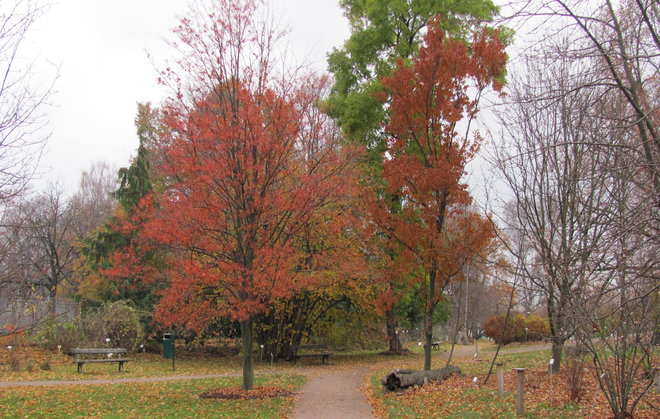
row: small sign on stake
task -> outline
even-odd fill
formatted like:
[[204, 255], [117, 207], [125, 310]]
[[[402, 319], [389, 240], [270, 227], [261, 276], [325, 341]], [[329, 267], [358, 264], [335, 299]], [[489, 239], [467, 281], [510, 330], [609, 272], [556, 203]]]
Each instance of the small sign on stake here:
[[553, 370], [554, 358], [551, 358], [549, 362], [550, 368], [549, 367], [550, 383], [550, 403], [552, 406], [553, 402]]

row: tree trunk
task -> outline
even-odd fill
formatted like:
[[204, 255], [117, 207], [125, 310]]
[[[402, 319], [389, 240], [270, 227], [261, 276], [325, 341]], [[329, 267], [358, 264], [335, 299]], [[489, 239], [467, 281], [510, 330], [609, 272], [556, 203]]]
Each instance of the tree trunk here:
[[563, 346], [565, 339], [563, 333], [565, 329], [564, 326], [564, 314], [557, 307], [554, 300], [554, 294], [550, 293], [547, 304], [550, 330], [550, 334], [552, 345], [551, 355], [554, 360], [554, 364], [550, 367], [553, 373], [559, 373], [561, 364], [561, 359], [563, 350]]
[[435, 306], [435, 289], [436, 273], [435, 269], [431, 269], [429, 273], [429, 280], [427, 297], [424, 320], [424, 335], [425, 339], [424, 348], [424, 370], [429, 371], [431, 368], [431, 358], [432, 352], [431, 352], [433, 340], [432, 331], [433, 333], [433, 314]]
[[551, 368], [553, 373], [555, 374], [560, 372], [561, 361], [562, 359], [564, 341], [556, 337], [552, 337], [552, 345], [551, 354], [553, 361]]
[[417, 385], [420, 386], [425, 384], [430, 381], [441, 381], [449, 377], [453, 374], [460, 374], [461, 372], [460, 368], [455, 366], [448, 366], [440, 369], [420, 371], [410, 370], [400, 370], [394, 371], [382, 379], [381, 382], [385, 390], [394, 391]]
[[245, 390], [252, 390], [254, 381], [254, 375], [252, 354], [253, 338], [253, 318], [248, 319], [240, 322], [242, 343], [243, 363], [242, 388]]
[[393, 307], [386, 311], [387, 332], [389, 344], [389, 351], [393, 353], [397, 353], [401, 351], [402, 347], [397, 333], [396, 332], [396, 324], [397, 326], [394, 309]]
[[54, 285], [50, 285], [49, 292], [48, 311], [50, 315], [50, 316], [55, 317], [57, 313], [56, 312], [57, 285], [56, 284]]

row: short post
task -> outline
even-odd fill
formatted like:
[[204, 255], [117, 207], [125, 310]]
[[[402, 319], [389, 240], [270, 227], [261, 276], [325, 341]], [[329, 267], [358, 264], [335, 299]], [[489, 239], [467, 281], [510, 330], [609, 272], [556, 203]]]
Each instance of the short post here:
[[524, 403], [524, 377], [526, 368], [514, 368], [517, 374], [517, 391], [516, 408], [516, 412], [517, 416], [521, 417], [525, 415], [524, 410], [525, 412]]
[[503, 362], [502, 364], [501, 362], [496, 364], [497, 368], [497, 393], [500, 398], [504, 395], [504, 379]]
[[660, 393], [660, 367], [654, 367], [654, 390], [656, 393]]

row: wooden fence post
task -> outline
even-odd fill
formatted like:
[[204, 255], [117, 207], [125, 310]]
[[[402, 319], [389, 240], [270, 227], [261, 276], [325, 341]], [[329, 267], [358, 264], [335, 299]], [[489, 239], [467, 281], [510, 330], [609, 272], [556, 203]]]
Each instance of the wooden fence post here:
[[525, 412], [524, 403], [524, 377], [526, 368], [513, 368], [517, 373], [517, 391], [516, 408], [516, 412], [517, 416], [521, 417], [525, 415], [524, 410]]

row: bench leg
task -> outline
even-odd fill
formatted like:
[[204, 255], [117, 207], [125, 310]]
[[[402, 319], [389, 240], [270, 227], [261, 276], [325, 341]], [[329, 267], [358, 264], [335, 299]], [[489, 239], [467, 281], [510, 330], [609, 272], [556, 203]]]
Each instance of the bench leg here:
[[83, 371], [83, 365], [85, 364], [81, 363], [77, 363], [77, 371], [78, 373], [82, 373]]
[[118, 362], [119, 366], [119, 372], [123, 372], [124, 370], [124, 362]]

